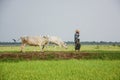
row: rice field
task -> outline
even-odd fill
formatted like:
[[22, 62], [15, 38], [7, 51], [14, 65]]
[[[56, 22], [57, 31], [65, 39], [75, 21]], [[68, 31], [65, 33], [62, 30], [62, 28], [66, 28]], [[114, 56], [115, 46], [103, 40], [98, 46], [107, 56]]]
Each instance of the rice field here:
[[65, 60], [56, 61], [52, 60], [54, 61], [28, 61], [10, 62], [4, 62], [0, 63], [0, 79], [3, 80], [120, 80], [120, 61], [118, 60], [109, 61], [105, 60], [106, 61], [98, 60]]
[[[42, 60], [16, 60], [18, 61], [12, 60], [13, 61], [6, 60], [4, 61], [0, 60], [0, 80], [120, 80], [120, 47], [118, 46], [109, 46], [103, 45], [99, 46], [95, 45], [83, 45], [81, 48], [81, 52], [79, 52], [80, 54], [85, 52], [96, 53], [101, 54], [90, 58], [95, 58], [93, 59], [86, 58], [82, 59], [70, 59], [66, 60], [62, 59], [58, 60], [54, 59]], [[58, 48], [60, 47], [58, 47], [49, 46], [45, 48], [45, 53], [58, 52], [56, 51], [61, 52], [61, 51], [68, 54], [72, 51], [74, 55], [77, 52], [74, 52], [74, 46], [68, 46], [68, 49]], [[0, 54], [8, 53], [9, 52], [15, 54], [19, 54], [20, 48], [19, 46], [0, 46]], [[39, 47], [33, 47], [27, 46], [25, 49], [25, 50], [29, 55], [29, 52], [40, 51]]]

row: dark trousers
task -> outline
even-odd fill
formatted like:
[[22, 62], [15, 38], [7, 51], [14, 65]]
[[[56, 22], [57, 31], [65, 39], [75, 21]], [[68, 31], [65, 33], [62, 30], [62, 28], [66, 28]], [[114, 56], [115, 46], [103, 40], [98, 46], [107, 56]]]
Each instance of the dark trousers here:
[[80, 50], [81, 45], [80, 42], [75, 42], [75, 50]]

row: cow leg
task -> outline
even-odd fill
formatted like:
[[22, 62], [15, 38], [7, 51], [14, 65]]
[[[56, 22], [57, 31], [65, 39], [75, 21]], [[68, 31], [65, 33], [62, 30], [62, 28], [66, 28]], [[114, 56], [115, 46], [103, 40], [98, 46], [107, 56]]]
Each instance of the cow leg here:
[[44, 52], [44, 49], [45, 45], [43, 45], [42, 48], [42, 52]]
[[44, 52], [44, 49], [45, 45], [41, 46], [43, 47], [40, 46], [41, 52]]
[[22, 53], [25, 46], [25, 44], [22, 44], [21, 47], [21, 51]]
[[45, 45], [43, 45], [42, 47], [42, 51], [44, 49]]

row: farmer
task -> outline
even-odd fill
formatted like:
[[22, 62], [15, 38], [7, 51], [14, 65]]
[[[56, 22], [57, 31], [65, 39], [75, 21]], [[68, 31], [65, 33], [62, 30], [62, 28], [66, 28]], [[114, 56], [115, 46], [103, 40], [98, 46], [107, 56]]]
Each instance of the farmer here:
[[74, 37], [75, 47], [75, 51], [80, 51], [81, 44], [80, 43], [80, 37], [79, 39], [80, 33], [79, 35], [80, 31], [80, 30], [77, 29], [75, 32]]

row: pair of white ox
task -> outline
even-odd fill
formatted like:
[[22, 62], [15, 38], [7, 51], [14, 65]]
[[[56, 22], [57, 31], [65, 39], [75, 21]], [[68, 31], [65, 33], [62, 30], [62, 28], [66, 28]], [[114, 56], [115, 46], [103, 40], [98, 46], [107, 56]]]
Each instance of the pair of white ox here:
[[21, 51], [22, 53], [25, 46], [26, 45], [35, 46], [39, 46], [42, 50], [42, 52], [44, 48], [48, 43], [52, 43], [57, 45], [61, 47], [67, 48], [66, 44], [58, 37], [54, 36], [24, 36], [20, 38], [22, 43], [21, 47]]

